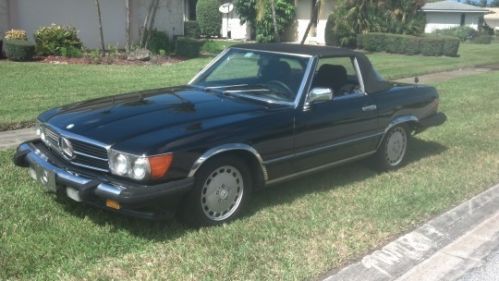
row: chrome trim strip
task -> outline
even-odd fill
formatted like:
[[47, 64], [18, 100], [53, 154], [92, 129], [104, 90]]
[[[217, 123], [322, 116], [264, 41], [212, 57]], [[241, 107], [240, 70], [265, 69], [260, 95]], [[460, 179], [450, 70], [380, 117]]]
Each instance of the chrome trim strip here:
[[367, 95], [367, 92], [365, 91], [365, 87], [363, 75], [358, 61], [357, 57], [354, 57], [354, 66], [356, 70], [357, 74], [357, 76], [361, 90], [364, 94], [365, 95]]
[[383, 142], [385, 136], [388, 131], [394, 127], [403, 123], [412, 122], [419, 122], [419, 120], [416, 116], [412, 115], [403, 115], [395, 118], [391, 121], [385, 129], [383, 135], [383, 136], [377, 146], [377, 150], [380, 147]]
[[214, 156], [223, 152], [240, 150], [249, 152], [256, 158], [259, 163], [265, 181], [269, 180], [268, 179], [268, 174], [264, 164], [261, 155], [257, 151], [257, 150], [250, 146], [246, 144], [238, 143], [233, 143], [231, 144], [226, 144], [210, 149], [200, 156], [194, 163], [187, 177], [193, 177], [197, 171], [202, 165], [206, 161], [210, 158]]
[[122, 187], [118, 186], [111, 185], [106, 183], [102, 183], [98, 185], [96, 189], [100, 191], [118, 196], [120, 195], [123, 189]]
[[324, 146], [297, 153], [294, 153], [290, 155], [285, 156], [272, 159], [264, 162], [265, 165], [271, 164], [277, 162], [282, 161], [301, 156], [317, 152], [324, 150], [333, 148], [339, 146], [345, 145], [351, 143], [361, 141], [367, 139], [372, 138], [383, 135], [385, 134], [383, 132], [379, 132], [371, 135], [355, 138], [356, 139], [347, 140]]
[[[243, 93], [241, 93], [230, 91], [224, 91], [226, 92], [233, 96], [249, 99], [254, 100], [261, 101], [270, 104], [285, 105], [289, 106], [293, 106], [295, 104], [292, 102], [280, 101], [266, 98], [258, 97], [260, 96], [247, 95]], [[243, 91], [246, 92], [250, 92], [248, 91]]]
[[75, 162], [71, 161], [70, 162], [71, 164], [77, 166], [85, 168], [94, 170], [104, 172], [109, 172], [109, 169], [104, 169], [93, 166], [91, 166]]
[[91, 155], [78, 151], [74, 150], [74, 153], [78, 155], [94, 159], [103, 161], [108, 162], [108, 158], [102, 158], [95, 156]]
[[315, 172], [335, 166], [352, 161], [367, 157], [376, 153], [376, 150], [370, 152], [362, 154], [352, 157], [338, 161], [330, 163], [320, 166], [309, 169], [295, 173], [279, 178], [271, 180], [265, 184], [270, 185], [289, 180], [306, 174]]
[[[317, 59], [313, 57], [311, 57], [308, 62], [307, 67], [303, 76], [303, 79], [300, 85], [300, 87], [297, 95], [294, 102], [294, 108], [297, 109], [304, 95], [306, 99], [310, 90], [312, 83], [309, 83], [308, 88], [306, 83], [312, 79], [313, 80], [315, 75], [313, 75], [315, 71]], [[306, 100], [304, 100], [304, 105], [306, 104]]]

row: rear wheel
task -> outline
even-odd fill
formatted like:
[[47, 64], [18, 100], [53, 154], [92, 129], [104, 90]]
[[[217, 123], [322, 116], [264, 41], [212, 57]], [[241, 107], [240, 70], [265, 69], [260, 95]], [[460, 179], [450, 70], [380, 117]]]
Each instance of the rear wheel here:
[[383, 170], [393, 170], [399, 168], [404, 162], [407, 150], [409, 139], [408, 131], [406, 126], [402, 125], [398, 125], [388, 131], [384, 138], [382, 143], [377, 152], [375, 156], [378, 167]]
[[250, 172], [245, 162], [233, 156], [221, 156], [213, 159], [203, 165], [198, 171], [195, 176], [195, 185], [192, 191], [188, 195], [181, 209], [181, 214], [183, 221], [192, 226], [205, 226], [221, 224], [236, 218], [248, 201], [252, 188], [252, 180]]

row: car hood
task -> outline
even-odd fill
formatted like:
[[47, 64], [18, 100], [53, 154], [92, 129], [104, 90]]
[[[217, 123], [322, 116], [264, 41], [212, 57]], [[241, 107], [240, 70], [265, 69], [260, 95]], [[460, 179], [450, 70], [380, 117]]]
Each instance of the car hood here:
[[[63, 131], [67, 131], [110, 145], [125, 141], [158, 131], [175, 128], [181, 128], [191, 131], [199, 127], [199, 124], [206, 123], [221, 125], [225, 123], [231, 123], [250, 118], [255, 115], [261, 115], [267, 110], [269, 105], [247, 100], [210, 93], [188, 86], [174, 88], [158, 89], [119, 95], [87, 101], [52, 109], [40, 115], [39, 120]], [[161, 136], [162, 139], [169, 136]]]

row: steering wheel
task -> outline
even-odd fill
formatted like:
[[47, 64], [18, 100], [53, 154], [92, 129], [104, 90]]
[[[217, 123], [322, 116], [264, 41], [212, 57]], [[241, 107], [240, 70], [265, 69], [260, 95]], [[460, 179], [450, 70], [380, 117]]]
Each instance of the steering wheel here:
[[276, 87], [286, 90], [284, 91], [276, 91], [280, 94], [284, 94], [282, 95], [291, 100], [292, 100], [296, 97], [295, 96], [294, 92], [290, 89], [288, 85], [287, 86], [284, 82], [277, 80], [272, 80], [265, 83], [266, 84], [271, 87], [274, 86], [278, 86]]

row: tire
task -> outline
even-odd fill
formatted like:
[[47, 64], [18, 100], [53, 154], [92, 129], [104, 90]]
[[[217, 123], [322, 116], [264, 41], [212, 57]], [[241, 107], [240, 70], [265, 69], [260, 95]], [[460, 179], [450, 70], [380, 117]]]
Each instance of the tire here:
[[392, 128], [388, 131], [384, 137], [383, 141], [375, 155], [375, 160], [377, 168], [384, 171], [395, 170], [399, 168], [403, 165], [407, 151], [407, 148], [409, 144], [409, 132], [406, 126], [402, 125], [399, 125]]
[[233, 156], [221, 156], [210, 160], [201, 166], [195, 175], [195, 183], [194, 187], [184, 200], [180, 212], [180, 217], [183, 222], [191, 226], [195, 227], [219, 225], [235, 219], [241, 212], [247, 204], [251, 194], [253, 182], [250, 171], [246, 163], [240, 159]]

